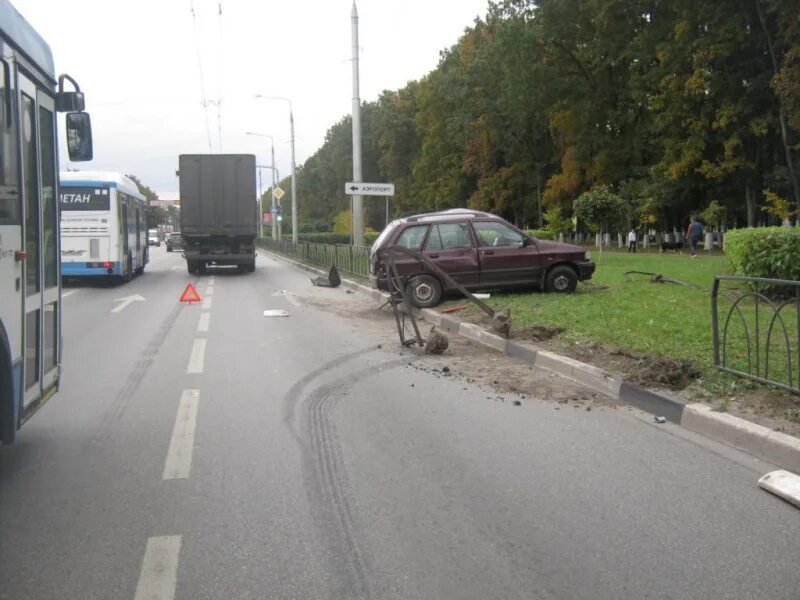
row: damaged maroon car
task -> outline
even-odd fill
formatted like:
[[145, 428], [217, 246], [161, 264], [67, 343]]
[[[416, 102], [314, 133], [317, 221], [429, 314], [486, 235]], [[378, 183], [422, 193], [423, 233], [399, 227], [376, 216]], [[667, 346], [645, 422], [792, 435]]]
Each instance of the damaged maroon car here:
[[[385, 249], [400, 246], [422, 254], [461, 285], [471, 291], [536, 287], [548, 292], [571, 293], [576, 289], [577, 282], [590, 279], [596, 267], [583, 247], [565, 243], [534, 239], [496, 215], [464, 209], [453, 209], [406, 217], [390, 222], [370, 248], [370, 267], [373, 280], [382, 291], [388, 289], [383, 257]], [[422, 308], [436, 306], [445, 294], [455, 288], [413, 257], [403, 256], [395, 260], [407, 296], [414, 305]]]

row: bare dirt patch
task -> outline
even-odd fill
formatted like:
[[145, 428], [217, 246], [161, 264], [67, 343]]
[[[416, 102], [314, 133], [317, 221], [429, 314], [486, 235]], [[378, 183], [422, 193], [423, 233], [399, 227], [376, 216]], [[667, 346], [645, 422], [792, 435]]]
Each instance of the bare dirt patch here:
[[[515, 406], [534, 400], [552, 402], [555, 410], [569, 407], [587, 410], [617, 407], [617, 403], [605, 396], [587, 389], [548, 371], [527, 365], [503, 354], [475, 344], [455, 334], [446, 333], [449, 342], [442, 354], [433, 355], [415, 347], [408, 349], [409, 366], [441, 378], [450, 378], [462, 382], [464, 387], [475, 386], [482, 390], [487, 400], [500, 403], [510, 403]], [[357, 321], [359, 328], [380, 335], [384, 347], [400, 346], [393, 314], [387, 306], [379, 310], [380, 303], [358, 294], [319, 293], [315, 291], [295, 296], [302, 302], [317, 309]], [[428, 337], [431, 325], [422, 320], [417, 321], [424, 339]]]

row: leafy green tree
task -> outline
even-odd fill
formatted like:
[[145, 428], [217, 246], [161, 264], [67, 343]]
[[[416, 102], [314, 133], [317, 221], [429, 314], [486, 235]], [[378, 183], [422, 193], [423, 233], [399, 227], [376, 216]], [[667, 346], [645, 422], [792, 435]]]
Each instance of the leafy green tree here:
[[604, 186], [600, 186], [582, 194], [574, 202], [574, 213], [577, 218], [588, 225], [593, 231], [604, 233], [609, 232], [614, 228], [622, 225], [627, 213], [627, 207], [624, 200]]

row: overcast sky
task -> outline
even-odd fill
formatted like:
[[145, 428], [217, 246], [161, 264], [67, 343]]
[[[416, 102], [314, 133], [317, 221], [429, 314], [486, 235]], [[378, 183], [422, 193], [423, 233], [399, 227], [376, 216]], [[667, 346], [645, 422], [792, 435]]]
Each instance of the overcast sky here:
[[[62, 166], [120, 171], [134, 174], [165, 198], [177, 196], [177, 154], [209, 152], [209, 140], [213, 152], [256, 153], [259, 164], [269, 165], [269, 139], [244, 135], [246, 131], [274, 135], [276, 162], [282, 178], [290, 173], [288, 103], [253, 99], [256, 94], [291, 97], [295, 114], [296, 160], [298, 166], [322, 145], [327, 128], [351, 112], [351, 0], [12, 0], [17, 8], [51, 45], [58, 73], [66, 72], [75, 78], [85, 93], [94, 131], [95, 161], [71, 165], [62, 159]], [[453, 45], [476, 17], [486, 15], [487, 0], [358, 0], [362, 101], [375, 100], [382, 90], [401, 88], [408, 80], [419, 79], [438, 65], [439, 51]], [[221, 146], [216, 104], [201, 105], [201, 68], [206, 101], [221, 99]]]

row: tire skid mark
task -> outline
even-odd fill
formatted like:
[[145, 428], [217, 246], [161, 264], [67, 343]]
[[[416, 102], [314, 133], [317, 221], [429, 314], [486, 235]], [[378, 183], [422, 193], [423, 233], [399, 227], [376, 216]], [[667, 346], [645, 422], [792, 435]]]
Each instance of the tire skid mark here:
[[104, 414], [93, 436], [84, 445], [84, 449], [96, 444], [108, 435], [108, 426], [121, 419], [130, 401], [133, 397], [147, 372], [152, 365], [157, 354], [180, 314], [182, 306], [178, 304], [166, 317], [143, 351], [122, 388], [118, 392], [111, 404]]
[[313, 389], [303, 397], [302, 392], [317, 378], [327, 371], [374, 350], [375, 346], [334, 360], [310, 373], [298, 381], [287, 394], [284, 419], [300, 446], [305, 484], [314, 523], [322, 531], [329, 548], [329, 556], [335, 563], [333, 572], [340, 575], [342, 580], [332, 590], [332, 597], [344, 597], [355, 600], [367, 600], [373, 596], [370, 587], [370, 566], [368, 558], [358, 542], [360, 537], [356, 519], [357, 505], [354, 501], [333, 416], [336, 404], [346, 390], [357, 382], [391, 368], [405, 364], [406, 360], [397, 360], [368, 367]]
[[309, 482], [309, 492], [316, 515], [326, 534], [334, 552], [342, 563], [337, 571], [345, 573], [346, 597], [356, 599], [369, 599], [370, 595], [367, 576], [369, 569], [364, 556], [356, 541], [358, 537], [348, 496], [349, 486], [335, 431], [330, 425], [327, 406], [336, 402], [337, 395], [348, 386], [343, 381], [317, 389], [306, 401], [308, 442], [308, 472], [313, 474]]

